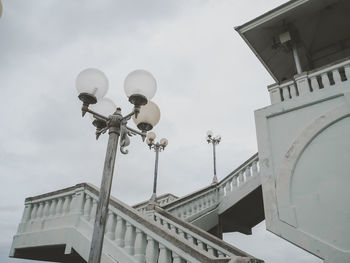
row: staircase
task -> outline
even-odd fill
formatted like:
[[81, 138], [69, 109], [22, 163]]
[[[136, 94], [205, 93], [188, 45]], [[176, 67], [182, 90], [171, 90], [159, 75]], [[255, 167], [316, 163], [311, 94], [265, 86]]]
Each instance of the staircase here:
[[[157, 208], [153, 211], [142, 213], [114, 198], [110, 199], [103, 251], [101, 259], [103, 263], [155, 262], [166, 263], [196, 262], [201, 263], [208, 262], [248, 262], [252, 263], [263, 262], [232, 246], [190, 223], [183, 218], [198, 218], [197, 214], [206, 215], [206, 211], [212, 210], [215, 206], [219, 212], [220, 205], [218, 201], [230, 193], [224, 189], [224, 194], [218, 199], [218, 194], [214, 199], [213, 190], [220, 189], [222, 194], [223, 187], [211, 186], [196, 197], [192, 195], [191, 200], [205, 200], [201, 205], [197, 202], [196, 210], [189, 209], [182, 212], [180, 203], [174, 204], [177, 200], [167, 204], [168, 208]], [[26, 199], [24, 213], [17, 233], [14, 237], [9, 257], [61, 262], [86, 262], [88, 258], [97, 203], [99, 193], [97, 188], [88, 184], [79, 184], [75, 186], [50, 193]], [[227, 187], [227, 179], [223, 182]], [[228, 180], [232, 185], [232, 180]], [[180, 214], [180, 218], [175, 216]]]
[[[222, 180], [217, 184], [213, 184], [183, 197], [164, 202], [164, 198], [159, 198], [159, 205], [171, 214], [185, 221], [193, 224], [221, 238], [223, 233], [237, 231], [246, 234], [251, 234], [251, 229], [260, 222], [264, 220], [264, 215], [261, 185], [259, 173], [259, 161], [257, 153], [250, 158]], [[133, 207], [141, 212], [145, 212], [147, 203], [145, 202]]]

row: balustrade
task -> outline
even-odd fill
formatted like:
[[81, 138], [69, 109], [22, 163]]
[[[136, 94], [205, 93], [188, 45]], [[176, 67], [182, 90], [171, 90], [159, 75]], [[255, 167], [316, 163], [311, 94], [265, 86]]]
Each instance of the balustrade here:
[[350, 88], [350, 59], [342, 62], [328, 66], [298, 75], [293, 80], [279, 84], [274, 84], [268, 87], [271, 99], [271, 104], [279, 103], [285, 101], [291, 100], [297, 97], [317, 92], [319, 90], [327, 90], [334, 87], [345, 88]]
[[[186, 242], [191, 250], [194, 244], [202, 252], [204, 257], [225, 258], [229, 253], [216, 244], [212, 243], [199, 235], [184, 227], [157, 213], [154, 214], [154, 220], [160, 228], [166, 230], [160, 237], [157, 232], [153, 232], [142, 223], [142, 218], [121, 204], [109, 208], [108, 213], [105, 231], [105, 238], [109, 240], [116, 246], [124, 249], [126, 253], [135, 258], [137, 262], [155, 263], [172, 262], [186, 262], [185, 259], [176, 254], [173, 249], [177, 247], [176, 245], [172, 248], [162, 242], [163, 238], [167, 235], [171, 235], [167, 241], [171, 243], [174, 237], [179, 239], [175, 242]], [[75, 227], [78, 219], [90, 226], [92, 232], [93, 222], [95, 217], [97, 204], [97, 195], [89, 191], [85, 190], [78, 193], [70, 190], [66, 193], [61, 193], [40, 199], [27, 201], [21, 223], [25, 224], [42, 220], [59, 220], [63, 217], [63, 222], [69, 222]], [[176, 208], [183, 216], [190, 216], [214, 205], [218, 203], [217, 188], [212, 188], [208, 192], [204, 192], [198, 197], [187, 203], [185, 207], [181, 206]], [[58, 224], [41, 224], [49, 228], [56, 228]], [[19, 230], [28, 231], [25, 227], [20, 227]], [[65, 217], [74, 218], [70, 221], [66, 221]], [[138, 219], [131, 219], [131, 214]], [[208, 258], [206, 262], [214, 262]], [[123, 206], [122, 211], [117, 207]], [[148, 222], [146, 224], [152, 224], [152, 220]], [[197, 249], [194, 253], [199, 253]]]

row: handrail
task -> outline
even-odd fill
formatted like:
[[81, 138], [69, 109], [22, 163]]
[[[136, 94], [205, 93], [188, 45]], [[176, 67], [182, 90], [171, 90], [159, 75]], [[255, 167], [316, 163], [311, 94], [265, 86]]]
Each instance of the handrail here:
[[[170, 222], [174, 224], [177, 228], [182, 230], [185, 234], [185, 238], [191, 241], [190, 236], [198, 239], [198, 236], [202, 238], [201, 242], [205, 242], [204, 239], [210, 242], [213, 248], [215, 245], [217, 250], [226, 255], [232, 254], [235, 255], [247, 257], [253, 257], [245, 252], [233, 246], [214, 236], [205, 231], [198, 227], [185, 221], [179, 219], [178, 217], [174, 216], [162, 208], [156, 207], [155, 209], [156, 215], [160, 215], [164, 218], [168, 219], [168, 223]], [[184, 236], [181, 232], [177, 234]], [[170, 229], [172, 228], [170, 225]]]

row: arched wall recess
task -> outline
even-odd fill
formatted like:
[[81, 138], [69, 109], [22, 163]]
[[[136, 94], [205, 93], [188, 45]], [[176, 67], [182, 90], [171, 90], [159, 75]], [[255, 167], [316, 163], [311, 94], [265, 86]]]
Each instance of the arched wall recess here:
[[299, 160], [305, 150], [314, 139], [326, 129], [342, 119], [350, 116], [349, 110], [347, 106], [343, 105], [327, 113], [322, 115], [315, 120], [308, 126], [303, 131], [294, 141], [286, 153], [281, 164], [281, 167], [276, 179], [276, 189], [278, 212], [280, 220], [288, 224], [297, 228], [298, 226], [296, 211], [296, 207], [293, 205], [291, 197], [292, 182], [292, 178]]

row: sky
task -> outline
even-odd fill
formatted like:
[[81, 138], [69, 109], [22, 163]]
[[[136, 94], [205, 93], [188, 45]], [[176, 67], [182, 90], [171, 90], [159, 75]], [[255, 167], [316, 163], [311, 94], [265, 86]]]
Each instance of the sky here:
[[[0, 88], [2, 101], [0, 108], [2, 115], [0, 134], [0, 176], [1, 180], [0, 205], [0, 263], [22, 263], [31, 261], [8, 258], [10, 246], [23, 212], [25, 198], [86, 182], [99, 186], [101, 178], [108, 136], [104, 135], [96, 142], [90, 117], [81, 118], [81, 105], [75, 89], [75, 77], [84, 69], [93, 67], [102, 70], [109, 79], [109, 90], [106, 97], [111, 98], [124, 114], [130, 113], [132, 107], [124, 93], [123, 82], [128, 73], [136, 69], [144, 69], [152, 73], [157, 81], [158, 89], [153, 101], [160, 107], [161, 120], [154, 130], [158, 139], [165, 137], [169, 140], [169, 146], [160, 154], [158, 178], [158, 194], [167, 193], [183, 196], [211, 183], [213, 170], [212, 149], [205, 139], [207, 129], [221, 135], [223, 139], [217, 148], [217, 173], [220, 180], [257, 152], [256, 136], [253, 111], [269, 105], [269, 97], [266, 87], [274, 81], [238, 34], [234, 28], [287, 1], [284, 0], [151, 0], [147, 1], [95, 0], [64, 1], [60, 0], [2, 0], [3, 14], [0, 20]], [[149, 199], [151, 195], [155, 155], [139, 137], [132, 137], [127, 156], [118, 152], [111, 195], [131, 205]], [[251, 236], [235, 233], [225, 234], [224, 239], [231, 244], [269, 263], [322, 262], [316, 258], [267, 231], [263, 222], [254, 228]]]

